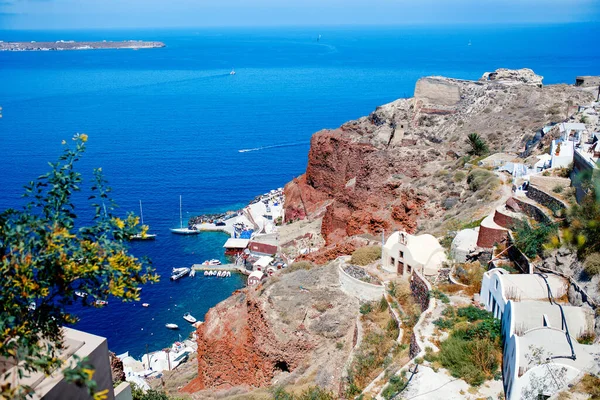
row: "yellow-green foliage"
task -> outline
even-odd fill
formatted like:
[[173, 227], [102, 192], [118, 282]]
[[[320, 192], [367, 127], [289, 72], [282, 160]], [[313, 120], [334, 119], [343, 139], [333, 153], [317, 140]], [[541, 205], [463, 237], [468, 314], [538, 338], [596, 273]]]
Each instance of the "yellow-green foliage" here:
[[[87, 307], [96, 307], [96, 300], [106, 300], [109, 295], [125, 301], [139, 300], [140, 285], [159, 280], [147, 263], [130, 254], [126, 242], [132, 235], [139, 233], [138, 218], [132, 214], [123, 219], [114, 214], [114, 208], [108, 195], [110, 191], [99, 169], [95, 170], [91, 189], [90, 206], [94, 218], [91, 225], [85, 226], [77, 218], [72, 200], [73, 193], [80, 190], [82, 176], [75, 168], [77, 162], [84, 153], [88, 135], [82, 134], [74, 137], [75, 147], [71, 148], [63, 140], [64, 150], [58, 161], [50, 164], [51, 171], [26, 185], [25, 196], [29, 202], [22, 210], [7, 210], [0, 213], [0, 287], [0, 359], [13, 359], [18, 356], [20, 375], [25, 367], [30, 372], [49, 373], [62, 365], [63, 361], [58, 355], [62, 345], [62, 326], [77, 322], [77, 316], [68, 311], [65, 307], [76, 302]], [[91, 398], [97, 394], [92, 365], [80, 359], [76, 366], [63, 370], [66, 380], [87, 388]], [[28, 388], [20, 386], [12, 376], [0, 389], [0, 398], [24, 398]], [[82, 299], [75, 295], [76, 291], [86, 293]]]
[[370, 264], [376, 260], [381, 258], [381, 246], [366, 246], [368, 247], [357, 248], [352, 254], [350, 262], [353, 264], [363, 266]]

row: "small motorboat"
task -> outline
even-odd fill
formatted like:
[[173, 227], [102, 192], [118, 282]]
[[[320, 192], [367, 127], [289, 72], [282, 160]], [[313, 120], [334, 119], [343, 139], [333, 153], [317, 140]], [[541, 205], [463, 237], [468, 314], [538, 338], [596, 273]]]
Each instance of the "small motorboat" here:
[[142, 306], [146, 308], [150, 307], [149, 306], [149, 303], [142, 303]]
[[74, 292], [76, 296], [83, 298], [85, 298], [88, 294], [84, 292], [80, 291], [76, 291]]
[[99, 306], [103, 306], [108, 305], [108, 301], [104, 300], [96, 300], [95, 303], [95, 305]]
[[168, 323], [164, 325], [166, 326], [165, 327], [169, 329], [175, 330], [179, 329], [178, 325], [173, 323]]
[[233, 68], [229, 74], [230, 75], [235, 75], [236, 73], [234, 69]]
[[189, 276], [192, 277], [194, 277], [196, 272], [196, 271], [195, 269], [191, 269]]
[[173, 269], [173, 273], [170, 278], [173, 281], [177, 280], [189, 274], [191, 270], [190, 268], [185, 267], [183, 268], [175, 268]]
[[203, 262], [203, 265], [208, 265], [213, 266], [220, 265], [222, 264], [220, 260], [216, 259], [212, 259], [210, 260], [205, 260], [207, 261]]
[[192, 324], [196, 322], [198, 320], [188, 312], [183, 315], [183, 319]]

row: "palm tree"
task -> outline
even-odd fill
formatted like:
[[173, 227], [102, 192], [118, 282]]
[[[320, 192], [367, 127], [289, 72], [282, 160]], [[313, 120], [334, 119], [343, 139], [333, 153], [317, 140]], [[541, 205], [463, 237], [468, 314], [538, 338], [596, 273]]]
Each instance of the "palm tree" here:
[[480, 136], [480, 135], [476, 133], [472, 133], [468, 135], [468, 139], [471, 149], [468, 153], [480, 156], [486, 154], [489, 152], [488, 146], [487, 145]]

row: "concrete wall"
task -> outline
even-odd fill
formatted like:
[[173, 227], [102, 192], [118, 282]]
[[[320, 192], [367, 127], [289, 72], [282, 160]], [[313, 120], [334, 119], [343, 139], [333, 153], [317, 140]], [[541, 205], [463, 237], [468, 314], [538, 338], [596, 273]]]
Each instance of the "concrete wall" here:
[[[93, 378], [97, 385], [96, 391], [101, 391], [108, 388], [107, 400], [114, 400], [114, 393], [107, 342], [106, 338], [100, 337], [72, 329], [66, 329], [66, 337], [75, 340], [83, 342], [83, 346], [76, 351], [76, 354], [81, 357], [87, 357], [89, 361], [95, 370]], [[86, 388], [82, 388], [71, 383], [67, 383], [62, 374], [53, 378], [47, 378], [40, 384], [36, 390], [40, 389], [47, 392], [43, 397], [44, 400], [62, 400], [66, 399], [75, 400], [88, 400], [90, 397]]]
[[427, 104], [451, 106], [457, 104], [460, 100], [460, 90], [458, 86], [450, 82], [441, 80], [434, 78], [422, 78], [417, 81], [415, 88], [414, 96], [417, 101], [422, 101]]
[[133, 400], [132, 393], [132, 389], [129, 383], [130, 382], [123, 382], [117, 386], [114, 390], [115, 396], [115, 400]]
[[339, 279], [342, 291], [347, 294], [364, 301], [378, 301], [385, 295], [385, 287], [381, 285], [375, 285], [361, 281], [349, 275], [343, 270], [342, 263], [338, 263]]

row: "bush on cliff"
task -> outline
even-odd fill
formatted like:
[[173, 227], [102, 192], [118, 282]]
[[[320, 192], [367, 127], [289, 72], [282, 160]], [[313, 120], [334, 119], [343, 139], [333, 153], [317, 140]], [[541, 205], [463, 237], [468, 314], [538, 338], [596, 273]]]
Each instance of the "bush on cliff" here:
[[492, 172], [482, 168], [473, 168], [469, 173], [467, 177], [467, 183], [471, 191], [475, 192], [478, 199], [491, 199], [500, 183], [499, 178]]
[[529, 258], [534, 258], [538, 255], [542, 255], [543, 250], [550, 239], [556, 232], [556, 226], [552, 224], [541, 223], [537, 223], [533, 226], [526, 221], [522, 220], [516, 224], [514, 231], [515, 233], [515, 245], [520, 250]]
[[335, 400], [336, 398], [333, 393], [322, 388], [318, 386], [312, 386], [298, 394], [290, 393], [286, 391], [283, 387], [277, 387], [274, 389], [272, 391], [273, 400]]
[[377, 260], [381, 258], [381, 246], [366, 246], [368, 247], [357, 248], [352, 254], [350, 262], [356, 265], [364, 266], [368, 265]]
[[293, 263], [284, 270], [284, 273], [290, 273], [299, 270], [309, 270], [313, 268], [314, 264], [308, 261], [299, 261]]
[[458, 309], [456, 313], [452, 308], [444, 309], [443, 317], [433, 322], [440, 329], [445, 330], [452, 329], [449, 338], [440, 344], [440, 351], [437, 355], [429, 354], [430, 361], [439, 361], [455, 377], [463, 379], [468, 383], [476, 386], [495, 376], [500, 365], [501, 356], [500, 331], [500, 321], [494, 318], [491, 313], [471, 306]]
[[584, 262], [584, 269], [585, 271], [590, 277], [596, 275], [600, 272], [600, 253], [590, 253], [586, 258]]

